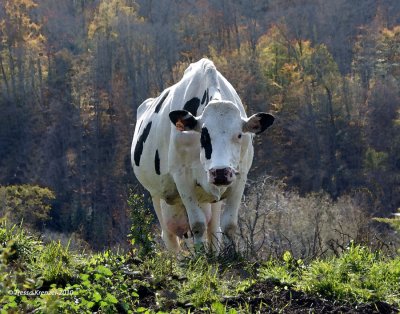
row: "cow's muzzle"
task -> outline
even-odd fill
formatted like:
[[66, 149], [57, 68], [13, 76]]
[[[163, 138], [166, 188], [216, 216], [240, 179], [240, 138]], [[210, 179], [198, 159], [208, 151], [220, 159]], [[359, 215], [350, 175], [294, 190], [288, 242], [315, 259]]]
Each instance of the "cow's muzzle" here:
[[236, 175], [236, 171], [233, 169], [229, 167], [224, 167], [226, 168], [213, 168], [209, 170], [209, 182], [217, 186], [226, 186], [231, 184], [235, 179]]

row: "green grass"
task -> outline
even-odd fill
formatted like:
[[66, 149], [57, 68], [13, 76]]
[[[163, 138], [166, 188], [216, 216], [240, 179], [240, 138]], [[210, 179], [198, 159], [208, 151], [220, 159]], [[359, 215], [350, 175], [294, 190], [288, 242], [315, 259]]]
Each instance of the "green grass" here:
[[296, 261], [290, 257], [285, 259], [281, 262], [277, 261], [268, 261], [260, 270], [260, 278], [265, 279], [272, 279], [278, 281], [279, 283], [291, 285], [298, 290], [317, 295], [334, 300], [341, 300], [353, 302], [370, 302], [383, 301], [396, 305], [400, 305], [400, 257], [390, 258], [378, 252], [373, 252], [368, 248], [352, 244], [340, 257], [312, 261], [309, 265], [305, 266], [301, 261]]
[[357, 246], [352, 246], [343, 255], [338, 258], [324, 261], [322, 260], [312, 262], [301, 275], [301, 280], [297, 286], [301, 289], [307, 292], [315, 293], [335, 299], [347, 300], [353, 300], [359, 302], [368, 302], [384, 300], [390, 303], [400, 304], [400, 258], [390, 259], [377, 253], [371, 252], [368, 248]]
[[[225, 263], [202, 256], [187, 258], [180, 258], [160, 250], [153, 250], [152, 254], [138, 258], [136, 251], [115, 253], [108, 251], [95, 254], [73, 252], [58, 242], [44, 243], [18, 226], [9, 226], [3, 222], [0, 226], [0, 313], [34, 312], [45, 313], [91, 313], [95, 312], [110, 313], [155, 313], [183, 313], [201, 309], [207, 313], [251, 313], [252, 307], [245, 300], [235, 306], [226, 306], [226, 300], [245, 294], [259, 283], [271, 281], [276, 283], [276, 289], [293, 289], [324, 298], [354, 303], [382, 301], [400, 306], [400, 257], [391, 258], [362, 246], [352, 245], [339, 257], [311, 261], [307, 266], [303, 261], [294, 259], [288, 251], [280, 260], [271, 260], [253, 265], [246, 265], [245, 261]], [[25, 291], [30, 292], [41, 291], [42, 295], [11, 295], [10, 292]]]

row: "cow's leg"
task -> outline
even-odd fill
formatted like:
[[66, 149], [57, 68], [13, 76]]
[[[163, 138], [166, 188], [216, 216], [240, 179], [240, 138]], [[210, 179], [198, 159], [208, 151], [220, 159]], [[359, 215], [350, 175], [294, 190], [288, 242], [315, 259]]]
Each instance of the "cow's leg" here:
[[224, 244], [233, 244], [234, 242], [238, 221], [238, 211], [240, 206], [241, 200], [245, 186], [246, 179], [238, 178], [239, 179], [232, 188], [225, 202], [224, 210], [222, 214], [221, 221], [221, 228], [223, 233], [224, 239]]
[[204, 213], [201, 209], [199, 203], [191, 200], [188, 200], [184, 202], [186, 208], [190, 226], [191, 231], [193, 235], [195, 249], [202, 248], [205, 241], [204, 236], [206, 231], [207, 225], [206, 217]]
[[186, 209], [187, 216], [189, 221], [190, 228], [193, 235], [194, 241], [195, 249], [202, 248], [204, 241], [205, 241], [204, 236], [207, 227], [207, 223], [206, 216], [201, 208], [200, 204], [197, 199], [195, 195], [195, 180], [188, 180], [186, 176], [182, 176], [181, 174], [174, 176], [174, 178], [178, 191], [181, 197], [182, 202]]
[[222, 202], [219, 202], [211, 204], [211, 218], [208, 224], [207, 232], [208, 240], [209, 245], [212, 251], [217, 252], [218, 254], [221, 243], [221, 233], [220, 222], [221, 208]]
[[163, 208], [165, 211], [165, 207], [168, 206], [164, 201], [159, 198], [155, 197], [152, 198], [154, 208], [162, 230], [162, 232], [161, 236], [164, 242], [167, 249], [174, 252], [178, 252], [179, 250], [179, 243], [178, 239], [176, 235], [167, 229], [166, 222], [163, 216]]

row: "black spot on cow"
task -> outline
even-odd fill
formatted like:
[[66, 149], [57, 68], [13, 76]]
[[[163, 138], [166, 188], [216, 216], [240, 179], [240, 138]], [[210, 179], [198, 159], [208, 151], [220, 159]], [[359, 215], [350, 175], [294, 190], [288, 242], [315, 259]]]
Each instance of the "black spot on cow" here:
[[189, 112], [194, 116], [198, 115], [197, 114], [197, 111], [200, 104], [200, 99], [196, 97], [193, 98], [186, 102], [183, 108], [185, 110]]
[[201, 143], [201, 147], [204, 148], [205, 152], [206, 159], [211, 159], [212, 149], [211, 139], [207, 128], [205, 127], [203, 127], [201, 133], [201, 140], [200, 138]]
[[157, 175], [160, 175], [160, 160], [158, 150], [156, 150], [155, 157], [155, 162], [154, 160], [155, 166], [155, 171]]
[[167, 90], [159, 101], [155, 108], [154, 113], [158, 113], [161, 108], [163, 103], [169, 94], [169, 90]]
[[136, 166], [139, 166], [141, 157], [143, 150], [144, 144], [150, 132], [152, 123], [151, 120], [146, 126], [139, 138], [136, 144], [134, 152], [134, 161]]
[[208, 90], [207, 88], [204, 92], [201, 102], [202, 106], [204, 104], [207, 98]]

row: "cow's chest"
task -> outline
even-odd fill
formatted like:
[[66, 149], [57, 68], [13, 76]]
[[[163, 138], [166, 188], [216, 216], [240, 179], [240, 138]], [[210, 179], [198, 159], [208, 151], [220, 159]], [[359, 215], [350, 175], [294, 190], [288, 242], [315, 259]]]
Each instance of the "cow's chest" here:
[[213, 203], [217, 202], [226, 198], [227, 193], [227, 189], [221, 190], [223, 191], [215, 189], [215, 191], [210, 189], [211, 190], [206, 191], [201, 185], [197, 185], [195, 190], [197, 199], [201, 203]]

